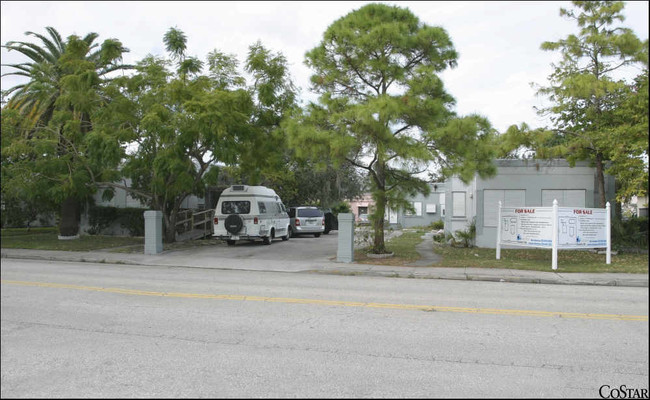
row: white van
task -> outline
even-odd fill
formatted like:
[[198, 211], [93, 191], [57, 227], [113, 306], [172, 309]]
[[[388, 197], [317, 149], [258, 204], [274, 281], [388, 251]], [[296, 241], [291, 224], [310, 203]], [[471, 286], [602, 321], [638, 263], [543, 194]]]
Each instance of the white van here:
[[274, 190], [261, 186], [233, 185], [222, 192], [215, 209], [213, 237], [226, 241], [228, 245], [234, 245], [237, 240], [253, 240], [260, 239], [268, 246], [274, 238], [279, 237], [286, 241], [290, 236], [290, 221], [285, 207]]

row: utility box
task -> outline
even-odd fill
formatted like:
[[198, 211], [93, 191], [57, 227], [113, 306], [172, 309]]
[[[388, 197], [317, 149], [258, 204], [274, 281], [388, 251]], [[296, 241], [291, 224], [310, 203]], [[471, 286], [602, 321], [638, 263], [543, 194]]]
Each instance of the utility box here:
[[145, 227], [145, 239], [144, 254], [158, 254], [163, 251], [162, 232], [162, 211], [144, 211]]
[[354, 215], [351, 213], [340, 213], [338, 216], [338, 242], [337, 261], [342, 262], [349, 263], [353, 262], [354, 256]]

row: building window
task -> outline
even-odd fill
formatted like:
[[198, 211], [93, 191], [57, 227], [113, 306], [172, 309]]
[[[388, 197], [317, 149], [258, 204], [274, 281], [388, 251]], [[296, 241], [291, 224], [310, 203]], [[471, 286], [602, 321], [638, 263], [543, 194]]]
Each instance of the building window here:
[[452, 192], [452, 217], [466, 217], [466, 192]]
[[422, 202], [412, 202], [411, 204], [413, 207], [415, 211], [415, 213], [414, 213], [409, 210], [405, 210], [405, 215], [408, 216], [422, 216]]
[[358, 215], [367, 214], [368, 214], [368, 207], [360, 207], [362, 206], [358, 207]]

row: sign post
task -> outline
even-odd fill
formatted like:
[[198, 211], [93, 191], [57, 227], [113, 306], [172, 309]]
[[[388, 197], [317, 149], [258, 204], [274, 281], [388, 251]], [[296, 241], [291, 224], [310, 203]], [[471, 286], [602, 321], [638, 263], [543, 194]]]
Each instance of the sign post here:
[[501, 255], [501, 223], [502, 225], [501, 216], [501, 210], [502, 204], [500, 200], [498, 202], [498, 215], [497, 234], [496, 255], [496, 259], [499, 260]]
[[557, 224], [558, 218], [558, 203], [556, 199], [554, 199], [552, 208], [553, 220], [552, 246], [552, 269], [557, 270], [558, 246], [558, 228]]
[[606, 255], [606, 264], [611, 264], [611, 215], [610, 204], [608, 201], [606, 204], [606, 238], [607, 242]]

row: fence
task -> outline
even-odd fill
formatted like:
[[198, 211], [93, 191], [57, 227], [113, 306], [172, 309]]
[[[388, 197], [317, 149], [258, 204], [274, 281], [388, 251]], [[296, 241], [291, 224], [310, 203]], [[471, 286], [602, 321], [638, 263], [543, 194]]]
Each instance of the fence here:
[[177, 235], [182, 235], [189, 232], [195, 232], [197, 236], [204, 237], [212, 234], [213, 230], [213, 218], [214, 210], [210, 209], [202, 211], [198, 211], [190, 209], [179, 211], [179, 219], [176, 223], [176, 231]]

